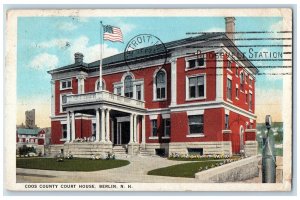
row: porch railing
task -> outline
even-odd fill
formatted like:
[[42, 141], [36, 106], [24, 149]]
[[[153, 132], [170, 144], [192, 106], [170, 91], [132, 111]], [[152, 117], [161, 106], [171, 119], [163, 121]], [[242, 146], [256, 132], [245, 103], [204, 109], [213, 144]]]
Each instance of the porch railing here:
[[112, 92], [104, 91], [98, 91], [100, 92], [95, 92], [80, 94], [76, 94], [66, 95], [63, 99], [62, 105], [70, 105], [84, 103], [90, 103], [102, 101], [106, 101], [118, 104], [135, 107], [139, 108], [143, 108], [146, 106], [145, 105], [144, 101], [137, 100], [111, 93]]

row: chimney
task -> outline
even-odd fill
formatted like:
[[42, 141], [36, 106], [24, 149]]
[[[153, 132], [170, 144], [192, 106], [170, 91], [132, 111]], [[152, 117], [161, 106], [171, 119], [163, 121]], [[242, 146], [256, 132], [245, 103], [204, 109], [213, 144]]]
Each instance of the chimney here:
[[82, 63], [83, 61], [83, 57], [84, 57], [82, 53], [78, 52], [74, 54], [75, 62], [76, 63]]
[[226, 34], [226, 36], [231, 40], [234, 42], [235, 36], [234, 38], [235, 26], [235, 18], [233, 17], [225, 17], [225, 22], [226, 30], [225, 28]]

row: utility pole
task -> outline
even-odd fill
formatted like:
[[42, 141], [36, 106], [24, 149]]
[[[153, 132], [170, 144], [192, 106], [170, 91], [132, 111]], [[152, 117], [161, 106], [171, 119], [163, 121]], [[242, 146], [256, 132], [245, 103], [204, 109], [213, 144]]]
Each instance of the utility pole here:
[[275, 183], [276, 181], [276, 158], [274, 155], [274, 141], [273, 134], [270, 134], [270, 131], [272, 123], [271, 117], [270, 115], [266, 115], [265, 120], [265, 122], [267, 130], [267, 135], [264, 135], [263, 140], [263, 146], [262, 165], [262, 183]]

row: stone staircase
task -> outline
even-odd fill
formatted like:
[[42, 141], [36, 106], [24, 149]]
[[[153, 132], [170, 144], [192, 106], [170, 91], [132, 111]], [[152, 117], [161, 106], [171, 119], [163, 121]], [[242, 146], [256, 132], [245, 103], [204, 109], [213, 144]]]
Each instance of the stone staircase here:
[[115, 145], [113, 148], [113, 153], [114, 153], [116, 157], [125, 157], [129, 154], [127, 154], [127, 149], [126, 145]]
[[147, 152], [149, 151], [145, 151], [147, 150], [143, 148], [140, 148], [139, 153], [139, 155], [143, 157], [148, 156], [152, 156]]

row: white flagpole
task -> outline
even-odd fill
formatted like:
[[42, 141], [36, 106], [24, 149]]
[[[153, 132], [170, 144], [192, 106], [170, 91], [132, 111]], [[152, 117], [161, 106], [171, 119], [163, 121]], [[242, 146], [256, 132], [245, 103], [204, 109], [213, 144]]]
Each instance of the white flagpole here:
[[100, 58], [99, 73], [99, 81], [100, 91], [102, 91], [102, 67], [103, 63], [102, 61], [103, 53], [104, 47], [103, 49], [104, 43], [104, 30], [103, 25], [101, 20], [100, 22]]

